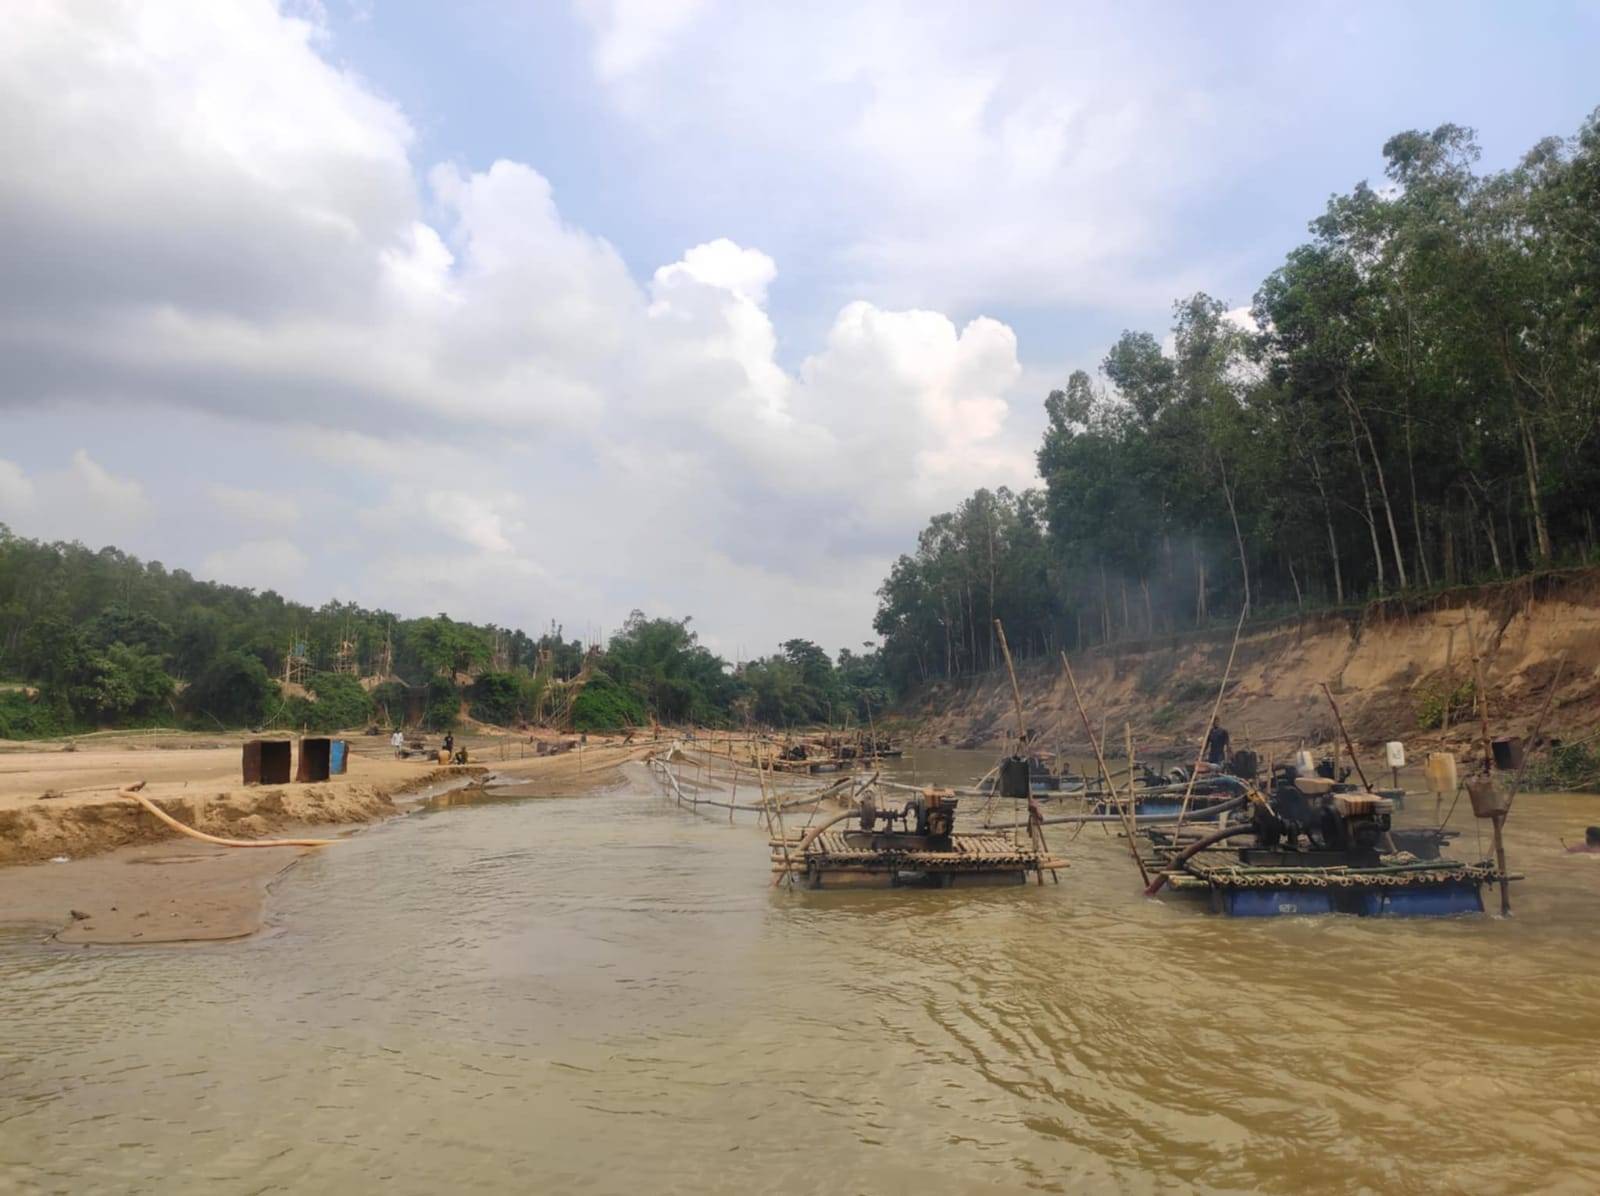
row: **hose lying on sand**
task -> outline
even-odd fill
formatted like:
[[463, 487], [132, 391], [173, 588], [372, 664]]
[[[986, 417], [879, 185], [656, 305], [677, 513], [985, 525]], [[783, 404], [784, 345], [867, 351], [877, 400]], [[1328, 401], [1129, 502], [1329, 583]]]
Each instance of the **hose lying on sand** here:
[[180, 833], [201, 841], [228, 847], [243, 848], [263, 848], [289, 846], [306, 847], [318, 847], [336, 844], [342, 840], [312, 838], [292, 839], [237, 840], [215, 836], [185, 825], [169, 815], [141, 794], [131, 789], [120, 789], [117, 796], [136, 802], [160, 820]]

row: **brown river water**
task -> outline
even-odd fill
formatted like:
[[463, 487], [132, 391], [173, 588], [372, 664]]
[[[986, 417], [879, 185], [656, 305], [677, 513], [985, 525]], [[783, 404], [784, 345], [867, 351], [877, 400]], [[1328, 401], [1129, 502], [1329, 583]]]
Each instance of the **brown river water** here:
[[[502, 799], [399, 818], [301, 862], [276, 884], [268, 932], [237, 943], [188, 948], [70, 949], [0, 934], [0, 1192], [962, 1192], [966, 1191], [1457, 1192], [1595, 1191], [1600, 1184], [1600, 936], [1594, 932], [1600, 857], [1564, 856], [1557, 840], [1600, 820], [1600, 798], [1522, 796], [1509, 824], [1516, 916], [1392, 922], [1345, 917], [1223, 920], [1180, 900], [1144, 900], [1122, 841], [1098, 827], [1049, 829], [1074, 862], [1059, 886], [936, 892], [803, 893], [771, 890], [765, 832], [751, 820], [677, 809], [641, 770], [626, 789], [587, 799]], [[993, 762], [978, 753], [922, 753], [916, 777], [967, 782]]]

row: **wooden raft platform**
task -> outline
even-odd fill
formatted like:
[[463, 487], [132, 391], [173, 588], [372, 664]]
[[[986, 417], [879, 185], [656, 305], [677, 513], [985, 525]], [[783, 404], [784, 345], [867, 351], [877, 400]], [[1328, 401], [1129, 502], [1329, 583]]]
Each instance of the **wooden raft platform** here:
[[1067, 862], [1023, 844], [1002, 833], [960, 833], [950, 836], [948, 849], [937, 850], [893, 844], [899, 836], [855, 830], [823, 831], [801, 850], [806, 835], [800, 831], [769, 840], [773, 873], [788, 875], [810, 888], [857, 887], [941, 887], [1024, 883], [1031, 874], [1067, 867]]

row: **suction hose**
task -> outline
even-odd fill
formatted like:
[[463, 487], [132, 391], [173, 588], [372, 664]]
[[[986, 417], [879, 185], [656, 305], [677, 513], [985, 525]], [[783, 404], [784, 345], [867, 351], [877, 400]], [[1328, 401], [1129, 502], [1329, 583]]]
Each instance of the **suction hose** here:
[[318, 847], [336, 844], [342, 840], [309, 838], [295, 839], [239, 840], [214, 836], [183, 824], [163, 811], [151, 801], [133, 789], [121, 789], [117, 796], [136, 802], [161, 821], [180, 833], [200, 841], [227, 847], [240, 848], [264, 848], [288, 846], [305, 847]]
[[1145, 891], [1145, 896], [1155, 896], [1166, 883], [1168, 871], [1179, 866], [1201, 850], [1232, 837], [1255, 832], [1254, 824], [1248, 822], [1226, 827], [1196, 841], [1186, 848], [1171, 861], [1166, 870], [1157, 873], [1149, 883]]

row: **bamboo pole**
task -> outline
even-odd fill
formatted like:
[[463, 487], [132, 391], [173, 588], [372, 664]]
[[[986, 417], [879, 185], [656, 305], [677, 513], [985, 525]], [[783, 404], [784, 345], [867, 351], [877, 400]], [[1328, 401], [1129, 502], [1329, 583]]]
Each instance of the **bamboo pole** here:
[[[994, 622], [998, 639], [1010, 679], [1018, 722], [1019, 753], [1025, 741], [1023, 704], [1012, 658], [1001, 621], [997, 618]], [[1043, 815], [1031, 791], [1031, 768], [1029, 782], [1030, 791], [1027, 798], [1029, 839], [1042, 856], [1048, 858], [1049, 852], [1043, 829]], [[1037, 883], [1042, 886], [1044, 870], [1042, 866], [1036, 872]], [[1055, 869], [1050, 869], [1054, 884], [1059, 884], [1059, 877]]]
[[1179, 810], [1179, 824], [1187, 813], [1192, 794], [1193, 785], [1204, 757], [1206, 743], [1211, 727], [1215, 723], [1225, 696], [1243, 625], [1249, 610], [1247, 602], [1241, 610], [1223, 676], [1211, 714], [1202, 728], [1200, 743]]
[[[1341, 714], [1327, 683], [1320, 683], [1335, 718], [1338, 729], [1350, 754], [1352, 763], [1355, 768], [1365, 790], [1370, 793], [1372, 788], [1361, 765], [1352, 741], [1343, 721]], [[1337, 780], [1337, 766], [1334, 773]]]
[[[1468, 634], [1473, 669], [1483, 751], [1483, 774], [1492, 784], [1493, 756], [1487, 709], [1488, 697], [1475, 631], [1472, 627], [1469, 608], [1463, 608], [1463, 618]], [[1499, 879], [1500, 902], [1502, 916], [1509, 916], [1511, 911], [1503, 833], [1505, 812], [1491, 816], [1492, 839]]]
[[[1075, 703], [1108, 791], [1114, 792], [1099, 741], [1095, 736], [1066, 653], [1063, 649], [1060, 654]], [[1138, 852], [1134, 826], [1128, 823], [1125, 815], [1124, 820], [1131, 853], [1144, 883], [1148, 886], [1149, 878], [1143, 861]]]
[[[787, 839], [783, 821], [781, 804], [775, 803], [773, 813], [769, 815], [768, 821], [769, 833], [771, 833], [775, 819], [778, 837]], [[787, 847], [784, 847], [784, 861], [786, 868], [790, 865]], [[767, 800], [767, 789], [764, 780], [762, 788], [764, 802]], [[793, 884], [793, 877], [792, 872], [786, 872], [791, 888]], [[759, 743], [757, 747], [758, 765], [762, 755]], [[772, 887], [777, 887], [779, 878], [775, 876]]]

